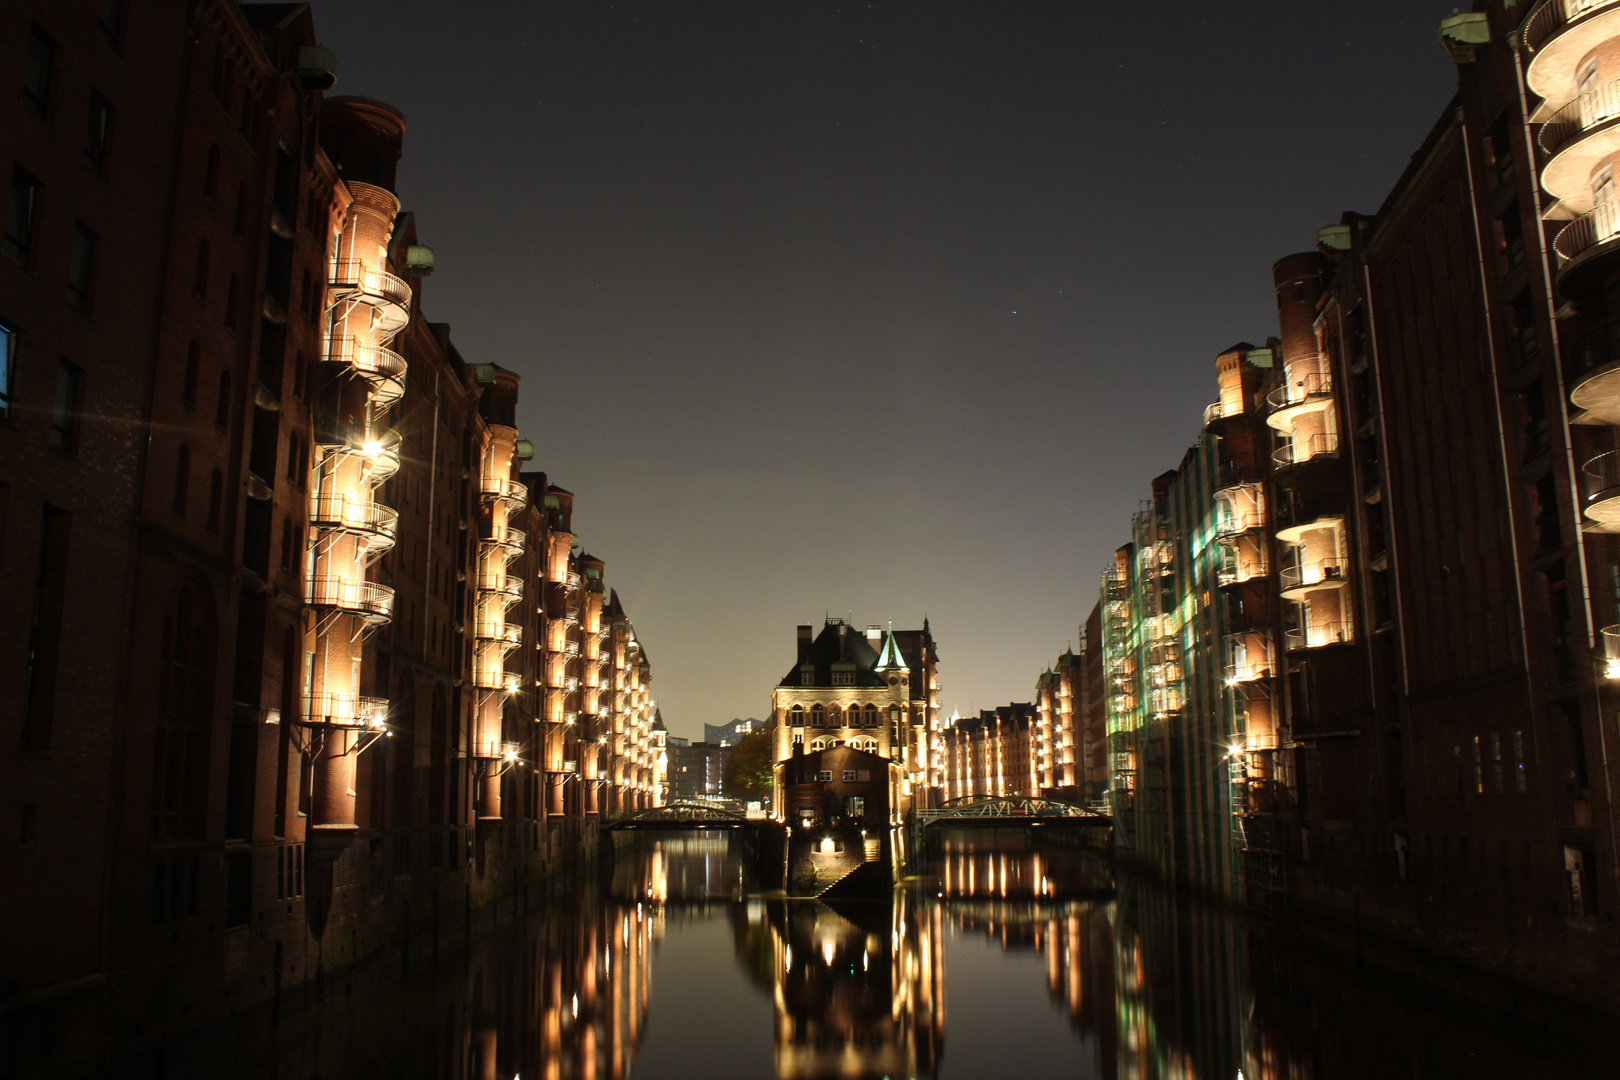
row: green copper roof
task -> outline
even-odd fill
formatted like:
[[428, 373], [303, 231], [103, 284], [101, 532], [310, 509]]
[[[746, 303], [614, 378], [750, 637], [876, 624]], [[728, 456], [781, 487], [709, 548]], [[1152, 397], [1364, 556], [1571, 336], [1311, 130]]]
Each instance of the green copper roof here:
[[908, 670], [909, 666], [905, 661], [900, 652], [891, 626], [886, 635], [882, 650], [873, 671]]

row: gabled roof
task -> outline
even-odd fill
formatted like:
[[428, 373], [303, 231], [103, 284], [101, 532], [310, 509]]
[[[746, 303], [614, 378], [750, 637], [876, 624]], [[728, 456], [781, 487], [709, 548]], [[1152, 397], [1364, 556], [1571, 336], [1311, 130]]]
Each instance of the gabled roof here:
[[864, 634], [840, 620], [829, 620], [801, 658], [779, 682], [782, 687], [805, 687], [801, 672], [807, 665], [812, 672], [811, 688], [833, 687], [831, 675], [835, 663], [842, 672], [853, 668], [856, 687], [875, 687], [885, 685], [886, 681], [873, 672], [879, 654], [871, 647]]

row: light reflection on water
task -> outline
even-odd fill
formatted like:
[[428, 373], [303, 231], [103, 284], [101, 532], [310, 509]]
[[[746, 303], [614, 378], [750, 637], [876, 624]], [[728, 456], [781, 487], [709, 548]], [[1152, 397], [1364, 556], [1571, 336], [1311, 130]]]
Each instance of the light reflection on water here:
[[979, 832], [945, 836], [923, 872], [880, 899], [827, 904], [760, 895], [750, 854], [726, 834], [643, 835], [624, 842], [596, 880], [482, 936], [473, 949], [442, 954], [437, 966], [373, 963], [268, 1024], [174, 1049], [167, 1076], [213, 1075], [224, 1054], [243, 1076], [605, 1080], [629, 1077], [760, 1075], [769, 1067], [781, 1078], [973, 1076], [1313, 1080], [1376, 1075], [1570, 1078], [1595, 1074], [1578, 1062], [1547, 1059], [1570, 1050], [1533, 1046], [1533, 1027], [1483, 1016], [1357, 969], [1354, 959], [1324, 959], [1293, 941], [1142, 884], [1114, 880], [1106, 861], [1059, 838]]

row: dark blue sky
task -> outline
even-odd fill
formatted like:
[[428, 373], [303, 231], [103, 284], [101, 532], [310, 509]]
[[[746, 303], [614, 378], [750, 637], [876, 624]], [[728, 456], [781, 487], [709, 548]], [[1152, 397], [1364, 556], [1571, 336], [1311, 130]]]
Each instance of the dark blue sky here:
[[654, 692], [674, 733], [701, 737], [701, 723], [765, 715], [770, 687], [793, 662], [793, 626], [832, 614], [911, 626], [928, 613], [941, 647], [942, 702], [947, 712], [1029, 699], [1037, 672], [1069, 644], [1097, 596], [1098, 575], [1153, 476], [1177, 464], [1214, 392], [1212, 360], [1224, 346], [1276, 333], [1269, 267], [1347, 209], [1374, 210], [1452, 94], [1456, 76], [1434, 33], [1459, 0], [1046, 3], [488, 2], [317, 0], [316, 29], [339, 56], [339, 92], [383, 99], [410, 121], [399, 191], [439, 261], [423, 304], [471, 360], [510, 367], [526, 377], [520, 423], [539, 448], [535, 463], [576, 494], [576, 526], [619, 590], [653, 661]]

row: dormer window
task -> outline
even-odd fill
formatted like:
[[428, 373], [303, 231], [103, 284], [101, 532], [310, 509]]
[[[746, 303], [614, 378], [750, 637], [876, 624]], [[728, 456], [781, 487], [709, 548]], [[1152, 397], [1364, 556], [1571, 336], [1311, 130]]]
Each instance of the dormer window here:
[[801, 669], [800, 677], [802, 686], [814, 686], [814, 670], [810, 668]]
[[852, 671], [835, 671], [832, 672], [832, 684], [835, 686], [851, 686], [855, 685], [855, 673]]

